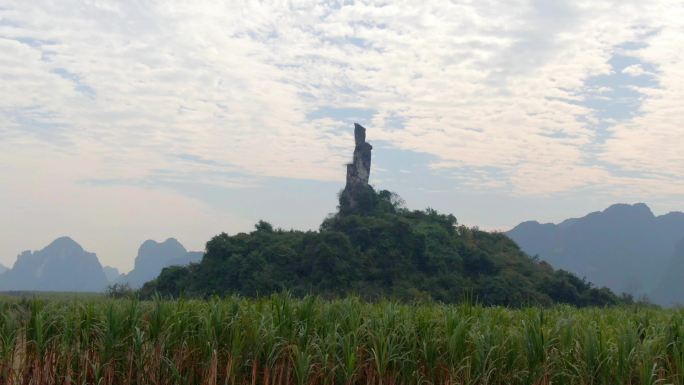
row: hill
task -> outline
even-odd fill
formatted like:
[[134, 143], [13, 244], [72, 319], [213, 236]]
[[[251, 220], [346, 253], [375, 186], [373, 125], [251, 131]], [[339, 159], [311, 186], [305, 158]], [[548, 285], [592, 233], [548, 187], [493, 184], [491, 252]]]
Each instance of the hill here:
[[[535, 221], [522, 223], [507, 233], [527, 254], [536, 255], [554, 266], [570, 271], [599, 285], [604, 285], [618, 292], [626, 292], [636, 296], [648, 296], [655, 302], [664, 304], [667, 300], [667, 286], [676, 282], [671, 279], [673, 274], [684, 275], [684, 263], [680, 263], [678, 254], [673, 255], [676, 243], [684, 239], [684, 213], [675, 212], [660, 216], [655, 216], [647, 205], [640, 203], [635, 205], [616, 204], [601, 212], [595, 212], [581, 218], [569, 219], [559, 224], [541, 224]], [[669, 281], [663, 281], [666, 275], [671, 277]]]
[[8, 270], [9, 269], [5, 266], [0, 264], [0, 274], [1, 274]]
[[81, 246], [69, 237], [61, 237], [54, 241], [42, 250], [33, 252], [27, 251], [20, 254], [12, 268], [0, 275], [0, 291], [52, 291], [75, 292], [100, 292], [107, 286], [108, 282], [96, 254], [85, 251]]
[[104, 272], [107, 279], [110, 283], [114, 283], [118, 281], [122, 274], [121, 274], [117, 268], [110, 266], [103, 266], [103, 272]]
[[159, 275], [163, 268], [176, 265], [183, 266], [201, 260], [202, 256], [202, 252], [188, 252], [182, 244], [172, 237], [161, 243], [152, 240], [147, 240], [140, 246], [135, 261], [133, 270], [126, 274], [120, 276], [116, 282], [126, 284], [133, 288], [139, 288], [146, 282], [155, 278]]
[[567, 303], [578, 305], [605, 305], [620, 301], [609, 289], [597, 289], [567, 272], [554, 270], [548, 263], [536, 261], [525, 254], [505, 234], [484, 232], [458, 225], [455, 216], [440, 214], [433, 210], [413, 211], [406, 209], [397, 195], [387, 191], [377, 191], [369, 185], [372, 146], [365, 141], [365, 129], [356, 124], [353, 162], [347, 166], [347, 183], [340, 195], [339, 211], [324, 220], [318, 231], [284, 231], [262, 221], [256, 224], [254, 232], [231, 235], [223, 233], [207, 242], [205, 255], [200, 263], [164, 269], [158, 278], [146, 284], [141, 291], [144, 297], [157, 293], [169, 296], [202, 296], [234, 294], [253, 296], [288, 290], [297, 295], [314, 293], [332, 297], [352, 293], [368, 298], [392, 297], [405, 300], [420, 300], [431, 299], [446, 302], [456, 302], [468, 297], [475, 297], [484, 304], [511, 305]]

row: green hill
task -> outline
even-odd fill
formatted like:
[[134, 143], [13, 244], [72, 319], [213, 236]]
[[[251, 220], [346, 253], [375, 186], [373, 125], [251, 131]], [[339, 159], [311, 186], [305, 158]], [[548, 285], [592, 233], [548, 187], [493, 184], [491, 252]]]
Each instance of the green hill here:
[[370, 204], [360, 212], [348, 214], [339, 213], [325, 220], [318, 231], [287, 231], [276, 229], [266, 222], [259, 222], [253, 232], [233, 235], [220, 234], [207, 243], [205, 256], [201, 263], [164, 269], [157, 279], [146, 284], [142, 290], [143, 295], [159, 294], [169, 296], [203, 296], [234, 294], [253, 296], [288, 290], [297, 295], [313, 293], [331, 297], [354, 293], [366, 298], [391, 297], [404, 300], [418, 300], [431, 299], [449, 303], [473, 296], [483, 304], [512, 305], [566, 303], [582, 306], [615, 304], [620, 300], [607, 289], [597, 289], [573, 275], [528, 257], [505, 234], [485, 232], [457, 225], [454, 216], [440, 214], [432, 210], [410, 211], [397, 204], [396, 196], [386, 191], [375, 192], [369, 187], [367, 195]]
[[434, 300], [450, 303], [469, 298], [490, 305], [510, 305], [567, 303], [580, 306], [616, 304], [621, 300], [609, 290], [593, 288], [590, 284], [565, 271], [555, 271], [549, 264], [532, 259], [504, 234], [486, 232], [458, 225], [455, 216], [440, 214], [433, 210], [413, 211], [406, 209], [397, 195], [384, 190], [377, 192], [367, 183], [370, 171], [370, 145], [365, 142], [365, 129], [357, 124], [354, 162], [348, 165], [346, 187], [340, 194], [340, 211], [324, 220], [318, 231], [284, 231], [262, 221], [257, 224], [253, 233], [220, 234], [207, 243], [205, 256], [200, 263], [164, 269], [159, 277], [143, 286], [141, 293], [146, 297], [156, 293], [167, 296], [203, 296], [234, 294], [254, 296], [287, 290], [296, 295], [315, 294], [331, 297], [354, 294], [370, 299], [389, 297], [402, 300]]

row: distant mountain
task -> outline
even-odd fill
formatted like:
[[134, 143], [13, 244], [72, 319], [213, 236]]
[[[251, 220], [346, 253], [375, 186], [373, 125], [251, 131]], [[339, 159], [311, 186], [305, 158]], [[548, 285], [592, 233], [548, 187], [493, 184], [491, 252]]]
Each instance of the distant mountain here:
[[187, 265], [194, 262], [198, 262], [202, 259], [203, 253], [199, 252], [188, 252], [182, 244], [173, 238], [170, 238], [161, 243], [151, 240], [147, 240], [140, 246], [135, 262], [134, 269], [130, 272], [121, 276], [118, 281], [120, 283], [127, 283], [133, 288], [139, 288], [145, 283], [159, 276], [163, 268], [176, 265], [181, 266]]
[[80, 292], [100, 292], [107, 286], [108, 282], [96, 254], [85, 251], [81, 246], [69, 237], [62, 237], [57, 239], [40, 251], [25, 251], [19, 255], [13, 267], [0, 276], [0, 290], [7, 291], [11, 290], [22, 291], [57, 291]]
[[110, 283], [114, 283], [118, 281], [121, 276], [121, 274], [117, 268], [109, 266], [103, 266], [103, 271], [106, 275], [107, 279]]
[[655, 298], [658, 298], [659, 302], [665, 305], [684, 305], [684, 237], [677, 243], [673, 254], [669, 261], [665, 266], [665, 270], [659, 283], [651, 295]]
[[535, 221], [522, 223], [507, 233], [528, 254], [538, 256], [555, 267], [567, 270], [587, 279], [597, 285], [606, 286], [617, 292], [624, 292], [639, 296], [646, 295], [656, 302], [666, 303], [666, 290], [659, 289], [666, 265], [676, 265], [682, 260], [679, 269], [680, 276], [684, 276], [684, 253], [673, 255], [676, 243], [684, 238], [684, 213], [675, 212], [660, 216], [655, 216], [646, 204], [640, 203], [635, 205], [616, 204], [601, 212], [595, 212], [581, 218], [567, 220], [559, 224], [541, 224]]
[[0, 265], [0, 274], [1, 274], [8, 270], [8, 268], [1, 264]]

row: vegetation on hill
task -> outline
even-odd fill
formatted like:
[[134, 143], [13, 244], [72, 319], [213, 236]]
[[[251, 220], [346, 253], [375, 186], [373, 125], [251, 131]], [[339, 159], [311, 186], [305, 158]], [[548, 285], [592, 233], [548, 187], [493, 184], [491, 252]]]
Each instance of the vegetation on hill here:
[[265, 295], [286, 290], [298, 296], [313, 293], [329, 297], [356, 294], [368, 299], [387, 297], [409, 301], [435, 300], [451, 304], [472, 296], [485, 305], [515, 305], [565, 303], [579, 306], [616, 304], [621, 300], [609, 290], [594, 288], [588, 283], [565, 271], [554, 271], [551, 266], [528, 257], [505, 234], [485, 232], [459, 225], [453, 215], [440, 214], [433, 210], [413, 211], [405, 209], [399, 196], [387, 191], [376, 192], [370, 185], [363, 194], [356, 197], [358, 205], [351, 211], [342, 204], [340, 212], [327, 218], [321, 225], [319, 231], [284, 231], [262, 221], [257, 224], [253, 232], [233, 235], [220, 234], [207, 243], [205, 256], [200, 263], [164, 269], [158, 278], [146, 284], [140, 292], [148, 297], [156, 293], [166, 296], [206, 296], [236, 294], [247, 296]]

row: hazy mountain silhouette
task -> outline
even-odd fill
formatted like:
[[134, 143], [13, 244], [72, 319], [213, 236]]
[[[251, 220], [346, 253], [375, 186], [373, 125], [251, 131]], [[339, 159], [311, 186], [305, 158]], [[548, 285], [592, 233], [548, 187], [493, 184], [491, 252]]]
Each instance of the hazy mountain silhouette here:
[[507, 233], [527, 254], [536, 255], [558, 268], [565, 269], [587, 279], [597, 285], [606, 286], [617, 292], [625, 292], [638, 296], [646, 295], [656, 302], [661, 303], [666, 302], [665, 290], [655, 290], [660, 287], [664, 268], [670, 264], [679, 264], [679, 272], [684, 272], [684, 252], [673, 256], [676, 243], [684, 238], [684, 213], [676, 212], [656, 217], [644, 203], [634, 205], [616, 204], [601, 212], [594, 212], [582, 218], [569, 219], [559, 224], [541, 224], [535, 221], [522, 223]]
[[110, 283], [114, 283], [118, 281], [121, 276], [121, 274], [117, 268], [109, 266], [103, 266], [103, 271], [106, 275], [107, 279]]
[[0, 276], [0, 290], [36, 291], [98, 292], [102, 290], [107, 286], [108, 282], [96, 254], [85, 251], [81, 246], [69, 237], [62, 237], [57, 239], [40, 251], [26, 251], [20, 254], [12, 268]]
[[188, 252], [182, 244], [173, 238], [170, 238], [161, 243], [151, 240], [147, 240], [140, 246], [135, 262], [134, 269], [128, 273], [121, 276], [118, 281], [120, 283], [127, 283], [133, 288], [141, 287], [145, 283], [157, 277], [163, 268], [170, 266], [176, 265], [180, 266], [187, 265], [193, 262], [199, 262], [202, 258], [203, 253], [199, 252]]
[[8, 268], [1, 264], [0, 265], [0, 274], [1, 274], [8, 270]]
[[665, 264], [665, 270], [659, 283], [651, 295], [658, 299], [661, 304], [668, 305], [684, 305], [684, 237], [675, 245], [675, 251], [667, 264]]

